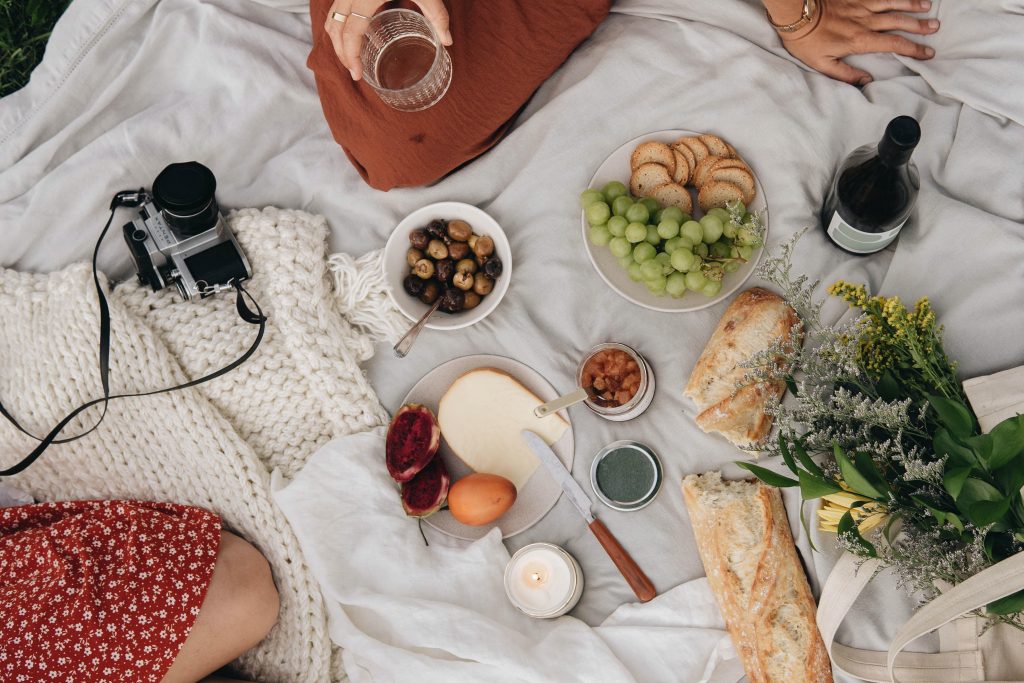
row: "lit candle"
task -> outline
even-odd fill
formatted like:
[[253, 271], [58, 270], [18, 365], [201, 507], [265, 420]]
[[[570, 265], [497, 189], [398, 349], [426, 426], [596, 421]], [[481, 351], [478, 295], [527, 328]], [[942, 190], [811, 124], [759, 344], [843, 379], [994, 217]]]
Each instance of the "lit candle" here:
[[575, 559], [558, 546], [546, 543], [536, 543], [524, 547], [515, 553], [505, 569], [505, 590], [513, 605], [530, 616], [544, 618], [559, 616], [569, 611], [578, 602], [583, 586], [582, 572]]

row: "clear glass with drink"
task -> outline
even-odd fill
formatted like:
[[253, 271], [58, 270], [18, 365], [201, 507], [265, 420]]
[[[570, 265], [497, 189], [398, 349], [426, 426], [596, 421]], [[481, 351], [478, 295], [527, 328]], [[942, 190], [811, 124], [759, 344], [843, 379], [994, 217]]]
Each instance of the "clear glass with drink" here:
[[370, 20], [361, 54], [365, 80], [390, 107], [402, 111], [420, 111], [436, 104], [447, 91], [452, 79], [451, 58], [430, 23], [419, 13], [403, 9], [392, 9], [378, 13]]

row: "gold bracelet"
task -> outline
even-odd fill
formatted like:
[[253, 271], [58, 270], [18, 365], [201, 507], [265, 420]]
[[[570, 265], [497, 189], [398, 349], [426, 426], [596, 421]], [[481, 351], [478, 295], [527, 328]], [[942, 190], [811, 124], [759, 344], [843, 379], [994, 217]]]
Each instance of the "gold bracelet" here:
[[772, 18], [766, 6], [765, 11], [768, 21], [775, 30], [782, 33], [789, 33], [794, 32], [805, 26], [814, 20], [818, 7], [816, 0], [804, 0], [803, 10], [800, 18], [796, 21], [792, 23], [783, 25], [777, 24]]

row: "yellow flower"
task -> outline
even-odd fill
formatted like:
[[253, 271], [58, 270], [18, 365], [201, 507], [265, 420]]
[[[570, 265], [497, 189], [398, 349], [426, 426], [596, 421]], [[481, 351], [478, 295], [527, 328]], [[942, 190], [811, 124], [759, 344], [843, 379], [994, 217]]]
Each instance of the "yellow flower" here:
[[[819, 528], [824, 531], [838, 533], [838, 524], [845, 513], [850, 512], [858, 530], [862, 535], [875, 528], [884, 522], [888, 515], [885, 507], [879, 503], [863, 496], [845, 490], [840, 492], [829, 494], [822, 497], [822, 504], [817, 513], [819, 520]], [[850, 507], [857, 502], [865, 503], [858, 507]], [[838, 482], [845, 488], [844, 482]]]

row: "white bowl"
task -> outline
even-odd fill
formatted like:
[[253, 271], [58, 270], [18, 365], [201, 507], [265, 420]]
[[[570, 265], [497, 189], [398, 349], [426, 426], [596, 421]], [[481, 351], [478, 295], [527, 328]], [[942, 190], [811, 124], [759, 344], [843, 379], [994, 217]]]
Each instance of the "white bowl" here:
[[[713, 297], [706, 297], [698, 292], [688, 292], [684, 297], [677, 299], [670, 296], [656, 296], [641, 283], [633, 281], [607, 247], [593, 245], [588, 238], [589, 225], [586, 220], [585, 213], [581, 213], [583, 242], [589, 258], [596, 271], [608, 286], [619, 295], [633, 303], [648, 309], [663, 312], [687, 312], [707, 308], [730, 297], [749, 279], [762, 255], [763, 247], [758, 248], [750, 260], [733, 273], [726, 273], [719, 293]], [[669, 143], [685, 135], [698, 135], [689, 131], [676, 129], [649, 133], [633, 139], [616, 149], [598, 168], [589, 184], [589, 188], [599, 189], [609, 181], [617, 180], [629, 185], [630, 156], [637, 145], [646, 141], [656, 141]], [[756, 198], [748, 210], [754, 212], [763, 210], [764, 240], [767, 244], [768, 222], [767, 205], [763, 188], [755, 173]], [[702, 216], [694, 196], [694, 217]]]
[[404, 218], [396, 227], [386, 243], [383, 259], [383, 268], [390, 295], [397, 308], [411, 321], [417, 321], [430, 307], [405, 291], [401, 283], [410, 271], [406, 258], [407, 251], [410, 247], [409, 234], [414, 230], [425, 226], [434, 219], [452, 220], [460, 219], [469, 223], [476, 234], [490, 236], [495, 244], [495, 253], [502, 261], [503, 271], [490, 294], [484, 297], [476, 308], [452, 314], [437, 311], [426, 324], [427, 329], [450, 330], [467, 327], [487, 317], [497, 306], [506, 293], [512, 273], [511, 249], [507, 237], [498, 223], [487, 213], [475, 206], [460, 202], [448, 201], [431, 204], [416, 210]]

